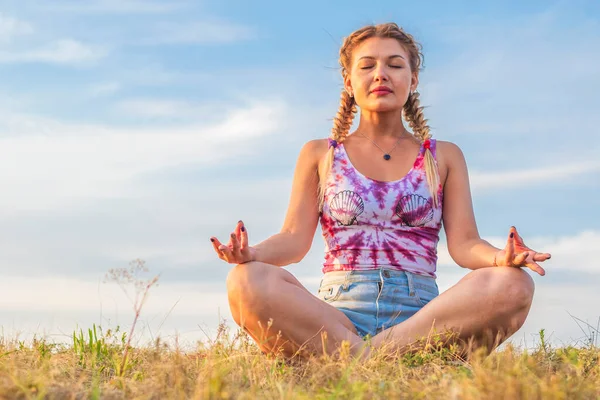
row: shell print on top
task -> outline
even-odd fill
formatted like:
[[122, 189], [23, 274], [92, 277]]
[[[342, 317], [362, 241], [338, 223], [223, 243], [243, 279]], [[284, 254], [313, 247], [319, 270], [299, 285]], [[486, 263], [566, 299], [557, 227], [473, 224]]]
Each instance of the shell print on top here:
[[340, 225], [349, 226], [353, 224], [358, 216], [364, 212], [364, 203], [361, 197], [355, 192], [349, 190], [345, 190], [336, 194], [332, 199], [329, 206], [330, 208], [331, 214]]
[[[435, 206], [427, 182], [425, 167], [425, 146], [421, 146], [408, 173], [400, 179], [386, 182], [369, 178], [356, 169], [346, 151], [346, 142], [341, 142], [333, 149], [333, 162], [326, 180], [322, 210], [320, 219], [325, 245], [323, 272], [350, 270], [363, 270], [389, 268], [407, 271], [436, 278], [437, 247], [442, 220], [443, 190], [442, 183], [438, 185], [437, 191], [439, 203]], [[431, 138], [430, 149], [436, 163], [436, 140]]]
[[402, 224], [411, 227], [420, 227], [425, 225], [433, 219], [434, 213], [432, 205], [431, 198], [427, 199], [422, 196], [415, 194], [411, 194], [402, 197], [397, 204], [395, 212], [400, 219]]

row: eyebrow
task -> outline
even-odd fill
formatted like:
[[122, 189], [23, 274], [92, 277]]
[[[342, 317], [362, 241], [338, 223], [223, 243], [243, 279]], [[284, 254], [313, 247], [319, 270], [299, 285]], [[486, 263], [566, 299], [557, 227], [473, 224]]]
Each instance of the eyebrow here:
[[[371, 56], [365, 56], [358, 58], [359, 62], [361, 59], [375, 59], [375, 57]], [[406, 59], [401, 55], [392, 55], [387, 58], [395, 58], [400, 57], [398, 58]]]

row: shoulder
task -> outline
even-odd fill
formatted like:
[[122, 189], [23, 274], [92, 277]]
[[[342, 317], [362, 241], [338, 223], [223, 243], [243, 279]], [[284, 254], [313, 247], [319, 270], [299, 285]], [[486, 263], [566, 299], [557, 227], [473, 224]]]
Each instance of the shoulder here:
[[437, 151], [439, 156], [452, 158], [455, 157], [463, 157], [462, 151], [458, 145], [452, 142], [440, 140], [437, 140]]
[[329, 148], [328, 139], [326, 138], [324, 139], [314, 139], [307, 142], [303, 145], [300, 151], [300, 157], [311, 161], [316, 165], [323, 159]]
[[437, 140], [436, 143], [436, 156], [440, 173], [443, 177], [442, 182], [444, 182], [449, 173], [452, 169], [465, 164], [465, 157], [460, 147], [455, 143], [447, 141]]

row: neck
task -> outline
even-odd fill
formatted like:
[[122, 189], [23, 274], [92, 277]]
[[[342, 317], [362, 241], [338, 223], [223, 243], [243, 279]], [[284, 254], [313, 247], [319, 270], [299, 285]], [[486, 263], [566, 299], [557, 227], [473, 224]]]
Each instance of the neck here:
[[413, 136], [410, 132], [406, 130], [403, 123], [401, 109], [388, 112], [383, 112], [361, 111], [359, 125], [357, 128], [356, 132], [367, 136], [372, 139], [396, 139], [407, 136]]

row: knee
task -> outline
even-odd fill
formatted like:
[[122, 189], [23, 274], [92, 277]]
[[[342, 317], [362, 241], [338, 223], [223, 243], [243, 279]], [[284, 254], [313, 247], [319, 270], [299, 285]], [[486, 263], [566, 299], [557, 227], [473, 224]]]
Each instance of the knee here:
[[513, 312], [519, 311], [530, 308], [532, 302], [535, 289], [534, 281], [528, 272], [521, 268], [503, 267], [498, 267], [494, 268], [486, 268], [488, 274], [487, 281], [487, 287], [497, 300], [495, 303], [499, 305], [504, 311]]
[[260, 302], [261, 298], [266, 291], [266, 287], [268, 271], [266, 271], [263, 263], [248, 262], [250, 263], [239, 264], [232, 268], [227, 277], [226, 281], [226, 285], [230, 306], [236, 304], [237, 308], [240, 304], [245, 306]]

